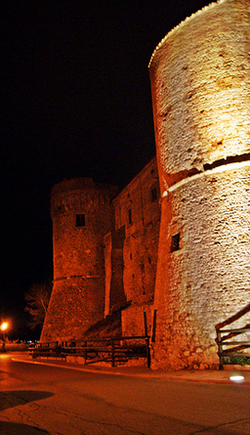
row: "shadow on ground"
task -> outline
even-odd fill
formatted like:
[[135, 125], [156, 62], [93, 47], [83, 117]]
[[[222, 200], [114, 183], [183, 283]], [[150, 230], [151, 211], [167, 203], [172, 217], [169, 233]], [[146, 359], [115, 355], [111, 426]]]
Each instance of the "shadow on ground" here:
[[50, 433], [45, 430], [23, 424], [14, 423], [8, 422], [1, 422], [0, 420], [0, 434], [3, 435], [47, 435]]
[[[45, 399], [52, 396], [54, 394], [49, 392], [43, 391], [21, 390], [17, 390], [15, 391], [8, 391], [0, 392], [0, 411], [17, 406], [22, 405], [35, 401]], [[2, 435], [2, 432], [0, 431], [1, 435]]]

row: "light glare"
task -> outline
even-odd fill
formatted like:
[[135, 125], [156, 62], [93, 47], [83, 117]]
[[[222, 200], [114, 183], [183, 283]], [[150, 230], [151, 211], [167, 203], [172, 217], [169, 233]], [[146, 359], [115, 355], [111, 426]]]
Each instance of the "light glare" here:
[[231, 377], [230, 375], [230, 380], [234, 382], [243, 382], [244, 380], [244, 376], [240, 375], [232, 375]]
[[8, 323], [7, 322], [3, 322], [0, 327], [1, 331], [3, 331], [7, 330], [8, 326]]

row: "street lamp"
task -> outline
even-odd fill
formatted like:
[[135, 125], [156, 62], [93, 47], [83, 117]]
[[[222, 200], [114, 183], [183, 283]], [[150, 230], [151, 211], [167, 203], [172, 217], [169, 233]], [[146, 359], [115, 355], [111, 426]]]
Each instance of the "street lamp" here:
[[0, 327], [1, 331], [6, 331], [8, 328], [8, 322], [3, 322]]
[[6, 340], [5, 334], [7, 330], [9, 325], [8, 322], [2, 322], [1, 326], [0, 324], [0, 329], [2, 332], [3, 333], [2, 338], [2, 352], [6, 352], [5, 344], [5, 340]]

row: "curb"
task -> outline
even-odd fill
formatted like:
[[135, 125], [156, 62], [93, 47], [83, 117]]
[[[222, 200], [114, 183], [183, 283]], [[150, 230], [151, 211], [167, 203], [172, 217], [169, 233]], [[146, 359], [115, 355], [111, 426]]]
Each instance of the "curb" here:
[[[49, 361], [33, 360], [29, 358], [11, 357], [13, 361], [31, 364], [41, 365], [85, 372], [98, 374], [122, 376], [134, 377], [152, 379], [159, 379], [171, 381], [178, 381], [223, 384], [233, 384], [250, 385], [250, 372], [235, 370], [215, 371], [211, 372], [207, 371], [173, 372], [153, 371], [149, 369], [144, 372], [139, 368], [125, 368], [121, 370], [120, 368], [112, 368], [108, 369], [100, 366], [88, 367], [82, 365], [62, 362], [61, 364], [54, 360], [56, 362]], [[237, 373], [245, 377], [242, 381], [234, 382], [230, 379], [230, 376]]]

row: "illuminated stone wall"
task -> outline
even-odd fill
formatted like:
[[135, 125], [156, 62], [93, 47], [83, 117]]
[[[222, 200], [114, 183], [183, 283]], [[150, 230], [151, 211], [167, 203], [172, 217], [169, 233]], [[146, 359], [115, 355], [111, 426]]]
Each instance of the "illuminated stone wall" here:
[[[217, 350], [215, 344], [215, 325], [236, 313], [249, 303], [250, 276], [249, 272], [250, 242], [250, 157], [250, 1], [224, 0], [210, 6], [195, 14], [169, 33], [156, 48], [150, 63], [150, 70], [159, 174], [162, 200], [162, 212], [159, 247], [159, 254], [154, 308], [157, 315], [156, 320], [154, 352], [154, 364], [155, 368], [174, 369], [187, 367], [206, 368], [218, 364]], [[250, 319], [246, 317], [237, 324], [244, 326]]]
[[51, 213], [53, 224], [53, 247], [54, 281], [52, 294], [40, 341], [80, 339], [87, 329], [117, 310], [129, 306], [122, 314], [123, 335], [131, 334], [138, 335], [144, 329], [143, 310], [147, 307], [149, 324], [151, 318], [149, 314], [154, 295], [160, 220], [159, 187], [156, 157], [117, 195], [118, 190], [113, 186], [95, 184], [92, 179], [85, 178], [66, 180], [53, 187], [51, 197]]
[[124, 290], [123, 275], [123, 246], [125, 235], [123, 230], [119, 231], [113, 230], [106, 234], [104, 238], [104, 248], [105, 270], [105, 317], [112, 313], [114, 311], [126, 306], [126, 298]]
[[104, 317], [105, 284], [103, 238], [106, 233], [111, 230], [114, 219], [114, 210], [111, 202], [118, 190], [113, 186], [95, 184], [92, 179], [79, 178], [79, 179], [66, 180], [58, 184], [52, 189], [51, 204], [51, 214], [53, 222], [53, 245], [54, 283], [50, 302], [41, 337], [41, 341], [74, 339], [81, 338], [84, 331]]
[[[127, 302], [131, 305], [128, 309], [122, 312], [122, 330], [124, 335], [138, 335], [143, 328], [143, 309], [153, 303], [154, 295], [157, 260], [160, 222], [159, 187], [158, 174], [156, 160], [155, 157], [123, 190], [114, 200], [116, 229], [124, 228], [125, 236], [123, 247], [123, 259], [124, 265], [123, 274], [124, 290]], [[148, 315], [149, 328], [152, 316]], [[141, 315], [137, 315], [140, 311]]]

